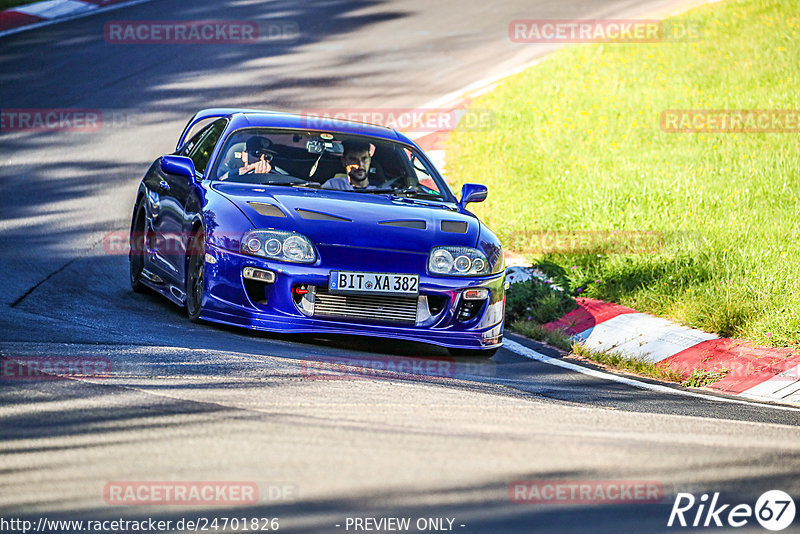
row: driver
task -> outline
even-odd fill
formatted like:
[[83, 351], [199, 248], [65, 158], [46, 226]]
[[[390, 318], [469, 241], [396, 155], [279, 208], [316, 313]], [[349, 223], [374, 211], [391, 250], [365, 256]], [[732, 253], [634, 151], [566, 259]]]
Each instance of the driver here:
[[343, 141], [344, 153], [343, 151], [342, 162], [346, 172], [336, 174], [322, 185], [322, 189], [330, 189], [350, 191], [360, 189], [373, 189], [376, 187], [369, 184], [369, 171], [371, 164], [372, 155], [375, 149], [374, 145], [364, 141], [354, 140]]
[[272, 146], [272, 142], [267, 138], [259, 136], [252, 136], [247, 140], [245, 149], [241, 154], [242, 165], [238, 170], [234, 169], [230, 169], [219, 177], [220, 180], [225, 180], [233, 173], [238, 172], [239, 175], [248, 174], [268, 174], [272, 169], [271, 162], [276, 152], [268, 149]]

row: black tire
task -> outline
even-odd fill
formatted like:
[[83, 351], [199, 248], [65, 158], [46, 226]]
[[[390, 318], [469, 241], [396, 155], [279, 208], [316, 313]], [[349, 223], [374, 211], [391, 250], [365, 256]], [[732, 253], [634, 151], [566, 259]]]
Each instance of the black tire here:
[[189, 239], [187, 250], [186, 298], [186, 310], [189, 320], [193, 322], [199, 322], [202, 311], [202, 303], [204, 291], [204, 271], [205, 263], [204, 232], [200, 229]]
[[143, 204], [139, 204], [136, 209], [135, 213], [134, 222], [130, 236], [130, 246], [131, 248], [129, 260], [130, 264], [129, 274], [131, 287], [134, 292], [139, 293], [144, 293], [149, 290], [142, 282], [142, 273], [144, 269], [144, 262], [146, 249], [145, 244], [145, 228], [146, 216], [145, 209]]
[[463, 349], [447, 348], [451, 356], [462, 357], [473, 357], [490, 358], [494, 356], [499, 349], [499, 347], [497, 348], [487, 349], [483, 350], [475, 349]]

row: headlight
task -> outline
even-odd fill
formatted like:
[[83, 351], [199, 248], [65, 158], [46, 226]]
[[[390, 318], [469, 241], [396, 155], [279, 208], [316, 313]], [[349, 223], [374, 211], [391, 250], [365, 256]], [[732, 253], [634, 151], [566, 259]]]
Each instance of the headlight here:
[[245, 254], [254, 255], [276, 260], [297, 263], [314, 263], [316, 259], [316, 252], [310, 241], [304, 236], [293, 232], [274, 230], [251, 230], [244, 235], [241, 241], [241, 252]]
[[489, 274], [489, 264], [485, 255], [480, 251], [476, 249], [467, 247], [436, 247], [430, 252], [428, 263], [428, 270], [430, 274], [452, 276], [476, 276]]

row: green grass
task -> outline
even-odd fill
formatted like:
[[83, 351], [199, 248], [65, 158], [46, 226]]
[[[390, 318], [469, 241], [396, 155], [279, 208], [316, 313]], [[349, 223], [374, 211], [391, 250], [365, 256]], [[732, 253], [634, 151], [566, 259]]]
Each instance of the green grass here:
[[556, 291], [551, 286], [534, 278], [525, 282], [516, 283], [511, 285], [506, 293], [506, 320], [510, 323], [520, 320], [532, 321], [543, 324], [560, 318], [577, 307], [576, 300], [564, 291]]
[[669, 368], [660, 366], [641, 358], [617, 353], [592, 350], [579, 343], [572, 344], [572, 353], [576, 356], [614, 369], [621, 370], [656, 379], [685, 384], [681, 374]]
[[571, 339], [560, 331], [555, 331], [544, 328], [543, 326], [534, 322], [524, 321], [516, 321], [510, 325], [512, 330], [531, 339], [543, 342], [566, 351], [572, 350], [573, 343]]
[[705, 387], [720, 380], [725, 377], [729, 371], [728, 369], [723, 369], [719, 371], [711, 371], [700, 369], [695, 369], [687, 379], [681, 384], [685, 387], [689, 387], [700, 388]]
[[39, 0], [0, 0], [0, 10], [4, 10], [9, 8], [32, 3]]
[[[448, 141], [448, 174], [455, 185], [468, 181], [484, 182], [491, 189], [487, 202], [472, 206], [510, 248], [529, 254], [533, 261], [553, 266], [567, 280], [569, 292], [621, 303], [721, 335], [747, 338], [759, 343], [785, 346], [800, 343], [800, 150], [799, 134], [669, 134], [659, 128], [659, 115], [666, 109], [800, 109], [800, 1], [728, 1], [696, 9], [681, 18], [702, 27], [702, 38], [696, 42], [676, 43], [576, 45], [563, 49], [539, 65], [503, 82], [498, 88], [472, 102], [473, 108], [494, 112], [494, 122], [482, 130], [456, 130]], [[652, 233], [644, 251], [623, 254], [600, 238], [614, 230]], [[589, 238], [590, 244], [541, 250], [542, 238], [528, 239], [539, 231], [566, 230]]]

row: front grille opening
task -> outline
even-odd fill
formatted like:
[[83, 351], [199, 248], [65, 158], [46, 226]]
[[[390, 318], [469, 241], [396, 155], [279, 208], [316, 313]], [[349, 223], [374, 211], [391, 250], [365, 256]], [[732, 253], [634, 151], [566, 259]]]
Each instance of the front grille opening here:
[[449, 301], [448, 297], [444, 296], [434, 295], [428, 295], [427, 297], [429, 310], [431, 315], [434, 316], [438, 315], [445, 307]]
[[462, 299], [457, 312], [458, 321], [467, 322], [474, 319], [483, 308], [486, 303], [486, 300], [468, 300]]
[[267, 286], [271, 284], [248, 279], [243, 279], [246, 293], [252, 303], [259, 307], [263, 307], [268, 305], [267, 290]]
[[417, 297], [384, 295], [359, 295], [330, 293], [326, 287], [317, 287], [315, 290], [314, 317], [325, 317], [365, 322], [415, 324], [417, 319]]

